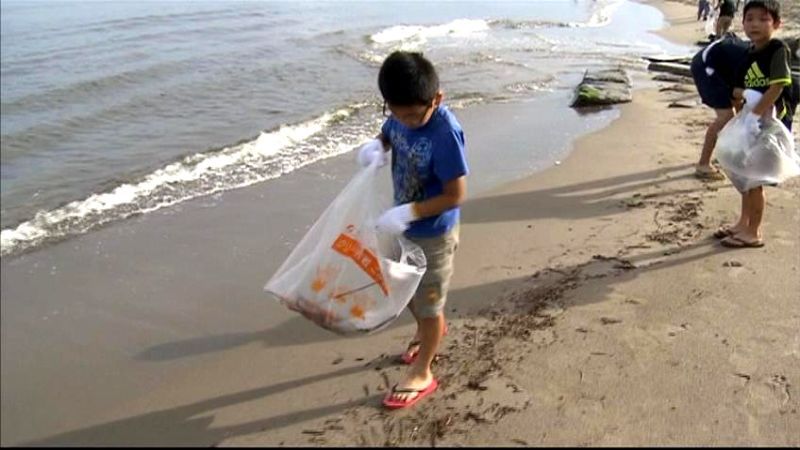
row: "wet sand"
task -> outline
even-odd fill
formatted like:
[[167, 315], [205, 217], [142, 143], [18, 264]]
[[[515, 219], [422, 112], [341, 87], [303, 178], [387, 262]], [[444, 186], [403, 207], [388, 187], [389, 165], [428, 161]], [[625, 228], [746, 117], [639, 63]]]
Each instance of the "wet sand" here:
[[[254, 359], [268, 364], [270, 370], [245, 371], [241, 374], [262, 386], [271, 380], [295, 381], [301, 373], [325, 373], [328, 357], [343, 345], [359, 347], [381, 345], [370, 339], [343, 340], [283, 308], [261, 290], [264, 284], [311, 225], [357, 170], [352, 154], [311, 165], [278, 180], [201, 199], [121, 222], [22, 256], [2, 259], [2, 365], [2, 444], [83, 442], [121, 444], [137, 442], [153, 444], [164, 442], [211, 445], [228, 435], [213, 431], [184, 430], [179, 426], [168, 434], [147, 431], [150, 422], [129, 419], [237, 391], [244, 385], [226, 373]], [[487, 116], [498, 119], [497, 125], [469, 137], [471, 147], [485, 151], [472, 153], [471, 168], [482, 175], [469, 184], [472, 193], [540, 169], [567, 155], [569, 135], [545, 132], [565, 128], [560, 122], [577, 123], [578, 113], [564, 106], [569, 100], [560, 94], [538, 102], [486, 105], [458, 112], [467, 128], [479, 129]], [[544, 118], [521, 134], [531, 116], [540, 111], [544, 101], [566, 113]], [[597, 130], [619, 114], [611, 110], [584, 117], [586, 126]], [[526, 157], [527, 149], [520, 144], [534, 139], [553, 154], [537, 153], [537, 158]], [[120, 428], [131, 431], [107, 431], [103, 424], [120, 419]], [[290, 403], [266, 410], [292, 413], [297, 405]], [[274, 361], [292, 361], [284, 367], [274, 368]], [[407, 316], [394, 326], [401, 328], [410, 321]], [[385, 190], [390, 189], [387, 171]], [[517, 159], [524, 164], [508, 164]]]
[[[387, 413], [379, 406], [386, 389], [403, 375], [393, 358], [414, 334], [408, 314], [382, 334], [354, 339], [338, 338], [264, 298], [260, 288], [288, 251], [305, 230], [303, 225], [277, 235], [268, 231], [286, 228], [274, 211], [258, 209], [266, 196], [285, 195], [292, 213], [309, 223], [349, 179], [352, 161], [328, 160], [268, 189], [246, 189], [198, 201], [174, 211], [144, 216], [3, 264], [3, 297], [25, 300], [2, 303], [2, 444], [220, 445], [799, 445], [800, 317], [799, 179], [768, 191], [764, 249], [725, 250], [708, 236], [721, 223], [736, 218], [739, 197], [727, 182], [703, 183], [690, 176], [710, 112], [703, 108], [667, 108], [673, 100], [697, 97], [668, 83], [653, 83], [634, 93], [634, 102], [620, 107], [621, 117], [606, 129], [581, 139], [564, 163], [536, 175], [472, 197], [464, 207], [462, 236], [448, 308], [450, 331], [436, 369], [441, 389], [412, 410]], [[517, 150], [537, 144], [536, 133], [519, 134], [527, 105], [500, 107], [463, 121], [481, 130], [472, 142]], [[691, 43], [702, 26], [690, 20], [695, 8], [674, 3], [649, 2], [663, 9], [674, 25], [664, 33], [672, 39]], [[30, 339], [42, 320], [52, 324], [43, 339]], [[79, 304], [67, 314], [58, 306], [61, 298]], [[9, 324], [7, 317], [25, 317], [31, 322]], [[490, 116], [493, 127], [479, 126]]]

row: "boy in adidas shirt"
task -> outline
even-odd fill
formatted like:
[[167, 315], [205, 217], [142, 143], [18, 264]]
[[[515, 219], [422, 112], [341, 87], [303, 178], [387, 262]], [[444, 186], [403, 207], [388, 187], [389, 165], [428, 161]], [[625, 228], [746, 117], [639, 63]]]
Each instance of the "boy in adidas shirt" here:
[[[791, 130], [793, 110], [791, 102], [791, 75], [789, 65], [790, 56], [788, 47], [780, 40], [772, 37], [781, 24], [779, 0], [750, 0], [745, 4], [743, 14], [743, 29], [752, 43], [746, 57], [735, 78], [736, 86], [733, 92], [734, 98], [743, 99], [744, 89], [753, 89], [763, 94], [746, 118], [747, 126], [758, 133], [761, 118], [773, 114]], [[722, 227], [713, 234], [720, 239], [723, 246], [735, 248], [760, 247], [764, 245], [761, 230], [761, 225], [766, 202], [763, 186], [759, 186], [741, 193], [742, 197], [740, 218], [736, 224], [730, 227]]]
[[793, 114], [791, 86], [792, 82], [789, 62], [791, 58], [790, 51], [784, 42], [772, 37], [781, 24], [780, 13], [780, 3], [776, 0], [749, 0], [744, 7], [743, 26], [746, 34], [752, 42], [746, 58], [737, 72], [734, 96], [741, 99], [743, 89], [753, 89], [764, 94], [753, 112], [759, 116], [770, 115], [774, 104], [776, 116], [791, 131]]

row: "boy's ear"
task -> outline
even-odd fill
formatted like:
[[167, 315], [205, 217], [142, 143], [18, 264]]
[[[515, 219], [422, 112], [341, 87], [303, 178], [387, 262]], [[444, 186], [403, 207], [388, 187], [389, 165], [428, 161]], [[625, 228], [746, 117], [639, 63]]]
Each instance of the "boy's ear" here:
[[438, 90], [434, 98], [434, 105], [438, 106], [439, 105], [441, 104], [444, 98], [444, 94], [442, 90]]

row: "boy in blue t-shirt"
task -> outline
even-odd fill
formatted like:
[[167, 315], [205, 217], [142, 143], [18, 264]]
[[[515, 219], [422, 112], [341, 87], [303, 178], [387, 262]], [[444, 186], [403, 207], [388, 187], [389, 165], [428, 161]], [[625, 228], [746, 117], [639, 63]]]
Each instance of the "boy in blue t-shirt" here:
[[384, 114], [387, 118], [378, 137], [361, 147], [358, 157], [359, 163], [365, 166], [377, 158], [386, 163], [386, 148], [390, 148], [395, 207], [385, 211], [375, 224], [379, 231], [403, 235], [423, 248], [427, 261], [427, 269], [409, 306], [417, 324], [417, 333], [402, 358], [410, 367], [403, 381], [394, 386], [383, 400], [385, 407], [392, 409], [410, 406], [436, 389], [438, 383], [431, 371], [431, 365], [446, 329], [444, 317], [444, 307], [453, 267], [454, 254], [458, 245], [459, 207], [466, 195], [466, 176], [468, 172], [463, 131], [455, 116], [442, 104], [443, 96], [434, 66], [419, 53], [396, 51], [388, 56], [382, 64], [378, 77], [379, 87], [384, 100]]

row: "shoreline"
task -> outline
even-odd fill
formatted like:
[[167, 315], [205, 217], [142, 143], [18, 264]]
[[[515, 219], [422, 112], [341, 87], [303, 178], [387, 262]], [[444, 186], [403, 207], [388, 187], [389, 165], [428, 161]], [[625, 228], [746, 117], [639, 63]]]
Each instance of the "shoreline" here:
[[[351, 151], [360, 139], [366, 139], [380, 123], [380, 104], [371, 77], [361, 78], [371, 72], [370, 64], [343, 50], [348, 44], [341, 44], [344, 68], [354, 76], [346, 76], [350, 88], [354, 79], [361, 87], [337, 101], [302, 106], [303, 113], [270, 113], [264, 127], [236, 133], [225, 127], [202, 134], [208, 140], [190, 139], [178, 151], [174, 144], [149, 153], [160, 157], [129, 158], [133, 165], [121, 162], [119, 168], [93, 169], [89, 160], [78, 166], [87, 173], [94, 173], [95, 186], [78, 181], [56, 189], [62, 182], [38, 183], [37, 178], [20, 176], [4, 195], [4, 206], [1, 253], [3, 257], [12, 257], [138, 214], [144, 214], [204, 196], [212, 196], [217, 189], [235, 189], [289, 174], [304, 164], [313, 163], [321, 158], [341, 156]], [[577, 48], [578, 61], [540, 72], [535, 66], [550, 67], [540, 57], [549, 58], [546, 48], [526, 69], [524, 64], [511, 64], [514, 45], [508, 57], [501, 45], [496, 51], [498, 70], [498, 80], [472, 87], [477, 79], [459, 74], [463, 65], [442, 51], [448, 81], [454, 89], [451, 106], [529, 101], [532, 95], [544, 105], [551, 92], [571, 91], [574, 77], [580, 77], [584, 63], [584, 49]], [[655, 41], [645, 31], [659, 21], [657, 12], [627, 0], [620, 9], [620, 26], [604, 27], [606, 35], [628, 41], [618, 30], [631, 30], [644, 51]], [[549, 135], [582, 134], [580, 121], [565, 120], [551, 125]], [[486, 22], [488, 33], [494, 27], [501, 39], [522, 32], [522, 28], [506, 28], [504, 24]], [[600, 64], [611, 52], [601, 47], [592, 51], [594, 64]], [[511, 7], [511, 12], [528, 10], [534, 15], [543, 5], [524, 5]], [[542, 114], [543, 119], [569, 114], [566, 101], [550, 115]], [[582, 14], [581, 7], [561, 5], [578, 19]], [[343, 41], [362, 41], [358, 31], [351, 37], [349, 32], [341, 35]], [[626, 62], [630, 50], [621, 52], [615, 59]], [[315, 129], [319, 130], [295, 143], [296, 137]], [[65, 171], [63, 183], [75, 177], [73, 171]], [[630, 26], [630, 16], [639, 16], [638, 26]], [[504, 11], [509, 8], [492, 9], [490, 4], [483, 13]], [[468, 8], [462, 13], [471, 16], [481, 9]], [[568, 34], [581, 33], [584, 27], [573, 27]], [[131, 147], [132, 151], [150, 144], [141, 143]], [[447, 44], [440, 49], [456, 49], [461, 47]], [[182, 129], [179, 122], [174, 129], [178, 137]], [[472, 38], [467, 38], [465, 50], [472, 45]], [[548, 27], [557, 34], [563, 27]], [[534, 40], [531, 48], [538, 48], [540, 41]]]
[[[791, 330], [800, 328], [800, 312], [788, 293], [800, 291], [796, 207], [800, 185], [796, 179], [768, 193], [767, 248], [745, 253], [720, 250], [705, 238], [721, 220], [732, 218], [739, 203], [728, 183], [704, 184], [690, 177], [708, 111], [666, 109], [668, 99], [692, 94], [648, 88], [635, 90], [633, 103], [621, 106], [622, 115], [608, 127], [579, 139], [560, 165], [484, 192], [464, 204], [462, 236], [448, 308], [450, 329], [443, 360], [435, 368], [442, 382], [439, 392], [410, 410], [387, 415], [379, 406], [385, 388], [402, 374], [403, 367], [389, 363], [393, 354], [403, 348], [414, 330], [407, 314], [380, 334], [356, 339], [337, 338], [277, 305], [265, 306], [258, 282], [270, 271], [259, 263], [244, 267], [236, 261], [263, 261], [265, 254], [286, 252], [291, 235], [254, 237], [244, 231], [275, 224], [268, 211], [227, 224], [232, 214], [259, 204], [263, 189], [227, 195], [223, 204], [209, 198], [201, 208], [185, 208], [187, 228], [176, 230], [164, 226], [171, 214], [165, 213], [100, 230], [97, 237], [67, 246], [99, 241], [96, 260], [81, 268], [57, 267], [54, 275], [83, 280], [81, 273], [95, 273], [98, 290], [122, 294], [101, 311], [85, 310], [81, 321], [111, 316], [145, 323], [135, 335], [118, 336], [104, 346], [119, 346], [138, 362], [136, 396], [128, 395], [102, 414], [76, 419], [28, 444], [117, 442], [129, 445], [375, 445], [392, 444], [495, 445], [794, 444], [790, 426], [797, 421], [800, 343], [792, 341]], [[306, 205], [324, 206], [347, 179], [335, 177], [293, 201]], [[288, 192], [298, 184], [316, 183], [348, 162], [328, 161], [283, 187]], [[65, 376], [73, 393], [43, 386], [41, 394], [79, 398], [94, 388], [88, 381]], [[146, 307], [163, 300], [164, 292], [192, 300], [173, 307], [170, 317], [153, 317]], [[672, 15], [674, 33], [682, 15], [695, 9], [670, 2], [646, 1]], [[117, 278], [121, 272], [148, 276], [154, 286], [132, 286]], [[139, 249], [114, 245], [113, 238], [138, 233]], [[761, 276], [775, 289], [768, 299], [750, 300], [764, 291]], [[190, 283], [174, 268], [192, 260]], [[44, 287], [33, 289], [33, 301], [53, 294]], [[4, 334], [4, 366], [12, 361]], [[144, 221], [154, 224], [148, 231], [134, 225]], [[114, 360], [97, 369], [112, 372]], [[174, 254], [160, 255], [161, 248], [173, 248]], [[265, 315], [276, 325], [265, 328]], [[74, 349], [91, 343], [72, 342]], [[170, 379], [157, 379], [170, 369]]]

